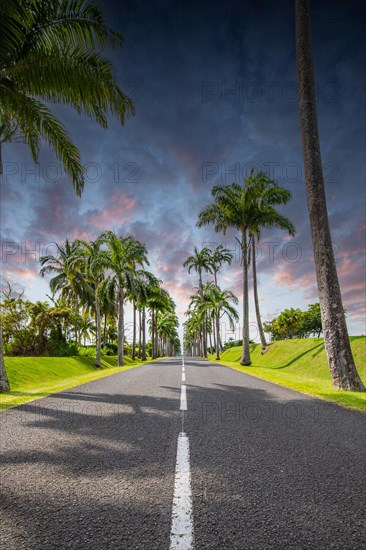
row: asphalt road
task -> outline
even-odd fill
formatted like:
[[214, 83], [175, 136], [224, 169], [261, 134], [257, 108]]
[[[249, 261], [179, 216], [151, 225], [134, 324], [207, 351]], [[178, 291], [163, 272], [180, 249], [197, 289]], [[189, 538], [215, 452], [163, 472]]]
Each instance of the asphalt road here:
[[178, 435], [183, 432], [189, 442], [189, 455], [192, 529], [195, 549], [262, 549], [365, 549], [365, 462], [366, 434], [365, 415], [347, 410], [206, 361], [185, 359], [185, 378], [187, 410], [181, 410], [182, 365], [180, 357], [146, 365], [76, 387], [4, 412], [0, 416], [1, 442], [1, 491], [0, 548], [6, 550], [47, 550], [52, 549], [97, 550], [169, 550], [171, 538], [173, 495], [175, 500], [177, 448]]

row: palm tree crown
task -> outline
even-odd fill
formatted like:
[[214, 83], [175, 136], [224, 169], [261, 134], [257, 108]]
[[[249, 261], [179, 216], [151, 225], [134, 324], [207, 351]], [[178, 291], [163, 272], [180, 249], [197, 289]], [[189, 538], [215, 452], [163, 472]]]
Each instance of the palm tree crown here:
[[106, 25], [101, 12], [94, 4], [84, 0], [8, 0], [1, 5], [0, 29], [0, 142], [21, 140], [28, 144], [34, 161], [37, 161], [40, 140], [44, 140], [55, 152], [71, 179], [76, 191], [80, 195], [84, 185], [84, 170], [81, 164], [79, 152], [62, 124], [52, 112], [46, 102], [63, 103], [75, 109], [78, 114], [84, 114], [93, 119], [104, 128], [108, 127], [107, 113], [115, 114], [123, 125], [126, 115], [134, 112], [133, 103], [123, 92], [115, 80], [111, 62], [100, 54], [100, 49], [121, 45], [123, 41], [122, 35], [112, 30]]

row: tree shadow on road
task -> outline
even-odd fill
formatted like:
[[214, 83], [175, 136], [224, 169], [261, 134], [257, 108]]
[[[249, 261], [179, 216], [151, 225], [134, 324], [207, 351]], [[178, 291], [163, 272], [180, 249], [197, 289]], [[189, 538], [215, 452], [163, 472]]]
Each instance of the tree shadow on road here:
[[[6, 411], [0, 418], [2, 434], [2, 505], [6, 508], [0, 539], [7, 550], [25, 547], [31, 550], [58, 548], [89, 549], [159, 549], [168, 547], [177, 437], [182, 428], [182, 414], [179, 410], [180, 394], [180, 369], [163, 383], [144, 388], [137, 394], [119, 385], [121, 379], [110, 377]], [[336, 482], [335, 489], [341, 492], [345, 479], [353, 503], [345, 517], [350, 529], [355, 527], [351, 519], [360, 497], [359, 486], [355, 491], [355, 459], [359, 460], [359, 445], [356, 432], [361, 432], [360, 415], [312, 399], [256, 380], [243, 380], [241, 386], [234, 371], [228, 375], [232, 383], [224, 383], [225, 375], [221, 370], [216, 382], [207, 387], [187, 383], [188, 411], [184, 413], [184, 428], [190, 439], [193, 493], [197, 548], [240, 548], [238, 537], [246, 533], [249, 548], [255, 548], [256, 529], [262, 529], [263, 544], [275, 548], [278, 541], [267, 528], [276, 522], [284, 530], [293, 510], [300, 514], [309, 514], [320, 534], [329, 533], [330, 527], [317, 526], [326, 519], [335, 527], [325, 511], [331, 504], [320, 474], [325, 463], [332, 483], [336, 470], [331, 458], [337, 456], [338, 473], [341, 463], [343, 483]], [[312, 510], [314, 496], [319, 486], [319, 504]], [[301, 485], [307, 482], [310, 494], [304, 494]], [[246, 523], [245, 531], [238, 527], [244, 518]], [[291, 528], [300, 528], [296, 519]]]

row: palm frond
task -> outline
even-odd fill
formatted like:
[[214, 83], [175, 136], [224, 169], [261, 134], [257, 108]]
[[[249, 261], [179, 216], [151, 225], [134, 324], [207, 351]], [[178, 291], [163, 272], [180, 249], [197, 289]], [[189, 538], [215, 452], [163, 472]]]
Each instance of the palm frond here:
[[80, 154], [64, 127], [52, 113], [45, 104], [33, 98], [28, 97], [14, 90], [10, 91], [0, 90], [0, 101], [16, 120], [30, 147], [34, 161], [38, 161], [38, 136], [41, 136], [54, 151], [64, 166], [66, 173], [69, 175], [77, 193], [80, 197], [84, 184], [84, 169], [80, 161]]

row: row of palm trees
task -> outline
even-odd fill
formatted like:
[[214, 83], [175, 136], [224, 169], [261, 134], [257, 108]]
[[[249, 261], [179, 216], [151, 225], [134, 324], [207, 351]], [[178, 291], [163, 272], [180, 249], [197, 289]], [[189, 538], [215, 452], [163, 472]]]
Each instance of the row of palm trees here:
[[[213, 203], [204, 208], [199, 215], [198, 226], [213, 224], [215, 231], [225, 233], [230, 228], [237, 230], [240, 234], [238, 241], [240, 245], [243, 276], [243, 344], [241, 365], [251, 365], [249, 342], [249, 307], [248, 284], [248, 269], [252, 266], [255, 309], [259, 334], [263, 353], [267, 350], [267, 346], [260, 314], [256, 266], [256, 248], [261, 236], [261, 231], [265, 228], [279, 228], [287, 231], [292, 237], [295, 233], [295, 229], [290, 219], [277, 211], [276, 207], [287, 204], [291, 197], [290, 191], [279, 186], [262, 172], [256, 173], [253, 170], [242, 186], [237, 183], [233, 183], [229, 185], [219, 185], [212, 188]], [[205, 247], [199, 252], [196, 247], [194, 256], [187, 259], [182, 265], [195, 268], [199, 275], [199, 292], [202, 303], [205, 302], [202, 281], [202, 270], [216, 274], [214, 284], [217, 293], [222, 292], [221, 298], [216, 294], [216, 300], [222, 303], [222, 311], [226, 310], [233, 297], [229, 291], [221, 291], [217, 284], [217, 272], [223, 262], [215, 264], [209, 251]], [[207, 356], [206, 323], [203, 319], [202, 326], [203, 356]], [[231, 324], [235, 316], [230, 312], [228, 317]], [[217, 265], [217, 271], [213, 269], [212, 265]], [[219, 323], [219, 316], [214, 322]], [[224, 292], [229, 294], [224, 298]]]
[[[213, 274], [215, 286], [218, 287], [217, 275], [221, 267], [226, 263], [231, 264], [233, 257], [232, 253], [220, 244], [212, 252], [209, 248], [205, 247], [200, 251], [195, 246], [193, 255], [189, 256], [183, 263], [183, 267], [188, 267], [188, 274], [193, 269], [198, 274], [198, 285], [197, 298], [202, 304], [204, 301], [205, 296], [202, 276], [204, 271]], [[202, 348], [202, 355], [207, 358], [207, 343], [208, 329], [207, 314], [202, 312], [196, 315], [199, 319], [203, 314], [203, 319], [201, 319], [201, 330], [193, 337], [192, 333], [193, 342], [199, 336], [199, 344]], [[194, 315], [191, 306], [186, 315]], [[221, 338], [218, 343], [221, 349], [222, 347]], [[194, 298], [191, 304], [194, 303]]]
[[[216, 359], [220, 360], [220, 354], [223, 349], [220, 331], [220, 325], [221, 319], [225, 316], [228, 318], [231, 330], [235, 330], [235, 324], [239, 319], [238, 313], [234, 305], [238, 305], [238, 299], [230, 290], [223, 290], [213, 281], [209, 281], [204, 285], [202, 295], [198, 292], [191, 296], [189, 307], [186, 313], [188, 318], [184, 324], [184, 345], [185, 353], [189, 356], [205, 356], [205, 350], [210, 352], [214, 349], [216, 352]], [[209, 347], [205, 339], [208, 335], [209, 341]]]
[[124, 365], [125, 327], [125, 306], [127, 302], [132, 303], [133, 315], [132, 359], [136, 359], [137, 330], [139, 330], [138, 342], [142, 360], [146, 360], [146, 327], [147, 323], [146, 310], [150, 315], [149, 323], [152, 345], [152, 359], [164, 353], [174, 354], [179, 351], [178, 320], [175, 311], [175, 303], [156, 277], [144, 268], [149, 265], [146, 246], [132, 236], [122, 237], [111, 231], [106, 231], [93, 241], [77, 240], [70, 243], [67, 239], [64, 245], [57, 245], [57, 255], [41, 256], [41, 276], [53, 274], [50, 283], [51, 292], [60, 294], [62, 301], [73, 306], [78, 313], [81, 307], [95, 315], [96, 366], [100, 367], [102, 335], [102, 318], [117, 321], [118, 366]]

